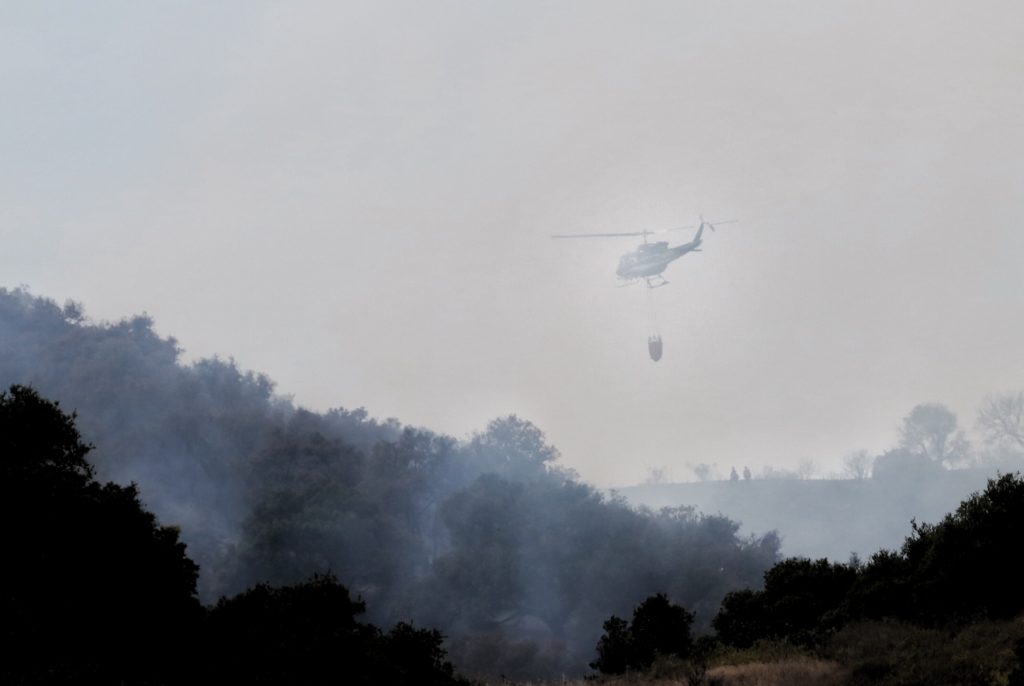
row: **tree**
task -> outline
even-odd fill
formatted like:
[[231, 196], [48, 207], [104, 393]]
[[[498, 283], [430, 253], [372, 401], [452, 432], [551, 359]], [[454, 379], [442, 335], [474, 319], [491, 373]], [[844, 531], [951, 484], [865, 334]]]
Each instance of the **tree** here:
[[210, 641], [206, 662], [212, 666], [212, 682], [266, 684], [409, 684], [436, 686], [463, 683], [453, 676], [453, 668], [447, 660], [440, 633], [399, 623], [386, 633], [357, 619], [365, 610], [365, 603], [351, 598], [349, 590], [330, 575], [314, 575], [310, 580], [296, 585], [277, 587], [260, 584], [229, 599], [223, 597], [209, 613], [208, 634]]
[[541, 430], [529, 421], [521, 419], [514, 414], [490, 422], [484, 432], [474, 435], [469, 447], [481, 463], [484, 471], [492, 471], [507, 478], [527, 479], [539, 476], [554, 468], [554, 464], [559, 458], [558, 450], [546, 442], [546, 438]]
[[978, 416], [978, 425], [984, 435], [986, 442], [991, 444], [1008, 443], [1019, 449], [1024, 450], [1024, 391], [990, 396], [984, 400]]
[[663, 467], [649, 467], [647, 476], [642, 483], [647, 484], [663, 484], [668, 481], [666, 469]]
[[715, 466], [707, 463], [699, 463], [688, 465], [690, 469], [698, 479], [700, 482], [704, 482], [714, 479]]
[[900, 446], [913, 454], [926, 456], [938, 464], [952, 464], [966, 459], [969, 454], [969, 444], [963, 432], [958, 430], [956, 415], [944, 406], [935, 403], [916, 405], [904, 420], [900, 432]]
[[447, 659], [447, 651], [442, 647], [443, 637], [439, 631], [432, 629], [417, 629], [413, 625], [400, 621], [387, 633], [381, 637], [379, 650], [377, 650], [379, 671], [372, 683], [408, 684], [412, 686], [440, 686], [461, 684], [468, 686], [463, 680], [453, 676], [453, 666]]
[[848, 478], [855, 480], [863, 480], [869, 478], [873, 461], [867, 450], [859, 450], [843, 457], [843, 474]]
[[693, 647], [691, 628], [695, 617], [693, 613], [680, 606], [671, 603], [665, 594], [659, 593], [645, 599], [634, 611], [630, 629], [633, 647], [632, 661], [639, 668], [646, 668], [660, 655], [684, 658], [688, 657]]
[[5, 563], [0, 566], [0, 623], [7, 656], [0, 666], [0, 683], [37, 683], [160, 683], [182, 673], [201, 622], [201, 609], [195, 596], [198, 567], [186, 556], [176, 528], [160, 526], [153, 515], [142, 508], [136, 487], [97, 483], [85, 458], [91, 447], [81, 441], [73, 418], [29, 388], [16, 385], [0, 395], [0, 535], [5, 545]]
[[604, 634], [600, 638], [596, 647], [598, 658], [589, 664], [591, 668], [605, 674], [623, 674], [629, 669], [631, 660], [631, 638], [628, 621], [613, 615], [603, 623]]
[[943, 472], [942, 466], [923, 454], [915, 453], [903, 448], [890, 450], [874, 459], [871, 470], [872, 479], [878, 482], [890, 484], [894, 486], [906, 486], [920, 483], [934, 478]]
[[598, 659], [591, 663], [592, 668], [606, 674], [619, 674], [632, 670], [643, 670], [649, 668], [658, 656], [688, 657], [692, 651], [693, 645], [691, 630], [695, 615], [680, 606], [672, 604], [664, 594], [658, 593], [646, 599], [634, 609], [632, 623], [613, 615], [602, 625], [605, 631], [597, 645]]
[[758, 640], [773, 635], [772, 627], [768, 625], [763, 592], [746, 589], [729, 592], [723, 600], [719, 611], [713, 620], [712, 625], [720, 642], [739, 648], [749, 648]]
[[857, 570], [850, 566], [831, 562], [826, 559], [786, 558], [764, 573], [765, 585], [762, 591], [743, 590], [729, 593], [723, 601], [720, 612], [712, 622], [722, 642], [738, 647], [749, 647], [755, 641], [765, 638], [783, 638], [800, 643], [812, 643], [820, 632], [833, 627], [838, 618], [837, 614], [857, 576]]
[[1013, 617], [1024, 609], [1024, 587], [1019, 582], [1019, 564], [1017, 558], [1021, 544], [1020, 522], [1024, 519], [1024, 480], [1018, 475], [1008, 474], [989, 481], [984, 491], [973, 494], [936, 525], [914, 523], [914, 533], [904, 541], [902, 553], [909, 564], [915, 610], [919, 618], [936, 622], [969, 620], [979, 616], [999, 619]]
[[804, 459], [799, 462], [796, 471], [797, 478], [804, 480], [811, 479], [817, 471], [817, 467], [812, 459]]
[[898, 552], [884, 551], [877, 553], [861, 569], [845, 604], [848, 617], [889, 618], [948, 628], [981, 618], [1004, 619], [1016, 616], [1024, 609], [1024, 590], [1019, 582], [1020, 521], [1024, 518], [1024, 480], [1018, 475], [1005, 475], [989, 481], [983, 492], [973, 494], [937, 524], [912, 523], [913, 531]]

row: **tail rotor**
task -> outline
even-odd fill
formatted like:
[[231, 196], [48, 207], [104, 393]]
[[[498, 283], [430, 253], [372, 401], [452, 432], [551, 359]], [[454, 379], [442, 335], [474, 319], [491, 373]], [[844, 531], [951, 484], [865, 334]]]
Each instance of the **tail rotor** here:
[[735, 223], [739, 221], [734, 219], [730, 220], [722, 220], [714, 222], [709, 221], [704, 219], [702, 214], [699, 215], [700, 221], [700, 226], [702, 229], [705, 225], [713, 231], [716, 229], [716, 225], [731, 223]]

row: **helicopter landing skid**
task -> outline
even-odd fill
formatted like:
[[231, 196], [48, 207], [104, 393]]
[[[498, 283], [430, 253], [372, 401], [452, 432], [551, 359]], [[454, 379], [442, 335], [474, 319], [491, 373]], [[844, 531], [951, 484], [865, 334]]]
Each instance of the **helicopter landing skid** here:
[[645, 278], [645, 280], [649, 289], [653, 289], [667, 285], [670, 283], [660, 275], [656, 275], [659, 280], [656, 284], [653, 282], [653, 278], [649, 277]]

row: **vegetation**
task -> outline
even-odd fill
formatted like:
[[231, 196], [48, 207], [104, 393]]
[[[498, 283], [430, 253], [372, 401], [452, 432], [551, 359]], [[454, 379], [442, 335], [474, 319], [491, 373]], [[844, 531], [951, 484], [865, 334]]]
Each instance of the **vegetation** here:
[[1019, 623], [982, 621], [964, 626], [955, 631], [887, 620], [855, 622], [836, 632], [822, 652], [848, 669], [852, 686], [864, 684], [883, 684], [887, 686], [912, 686], [928, 684], [945, 684], [961, 686], [976, 686], [1004, 683], [1007, 676], [1019, 663], [1012, 651], [1015, 640], [1024, 634], [1024, 628]]
[[831, 563], [824, 559], [813, 561], [803, 558], [790, 558], [779, 563], [765, 573], [764, 589], [760, 591], [745, 590], [732, 592], [725, 597], [720, 611], [712, 623], [720, 640], [729, 645], [745, 648], [759, 640], [784, 638], [798, 644], [812, 644], [817, 633], [830, 628], [839, 621], [836, 612], [856, 579], [857, 569], [847, 565]]
[[365, 611], [365, 603], [351, 599], [349, 591], [330, 576], [316, 576], [310, 582], [278, 588], [259, 585], [230, 599], [221, 599], [209, 612], [207, 627], [210, 674], [214, 683], [289, 684], [414, 684], [418, 686], [447, 686], [465, 682], [453, 677], [453, 669], [442, 646], [442, 635], [436, 630], [418, 629], [407, 623], [399, 623], [386, 633], [369, 624], [360, 623], [355, 617]]
[[440, 633], [400, 623], [386, 633], [354, 619], [366, 606], [351, 599], [348, 590], [328, 575], [292, 587], [257, 586], [206, 611], [196, 599], [197, 566], [189, 559], [175, 529], [158, 525], [154, 516], [141, 506], [136, 488], [98, 483], [85, 459], [91, 448], [82, 442], [71, 417], [27, 387], [15, 386], [0, 395], [0, 516], [9, 556], [0, 568], [0, 614], [6, 650], [0, 673], [4, 684], [105, 683], [141, 684], [190, 683], [206, 680], [265, 684], [322, 683], [455, 685], [458, 681], [445, 657]]
[[[633, 674], [631, 683], [742, 684], [883, 684], [891, 686], [1019, 684], [1024, 670], [1024, 597], [1016, 570], [1017, 552], [1021, 546], [1020, 522], [1024, 520], [1024, 478], [1011, 474], [990, 480], [986, 489], [970, 496], [937, 524], [915, 524], [899, 551], [879, 551], [865, 565], [855, 558], [846, 564], [788, 557], [765, 572], [763, 588], [734, 591], [726, 596], [713, 623], [716, 634], [697, 639], [698, 651], [684, 652], [657, 645], [634, 629], [639, 615], [669, 605], [665, 596], [654, 596], [637, 608], [632, 625], [615, 616], [606, 621], [592, 668], [608, 675]], [[643, 660], [634, 657], [638, 645], [651, 645]], [[661, 637], [674, 635], [664, 620]], [[677, 662], [656, 664], [667, 657]]]
[[81, 441], [72, 418], [28, 388], [15, 386], [0, 395], [0, 532], [6, 547], [5, 564], [0, 565], [0, 613], [6, 657], [0, 664], [3, 683], [145, 682], [156, 676], [175, 676], [181, 656], [191, 652], [191, 637], [203, 614], [194, 594], [198, 568], [186, 555], [176, 529], [159, 526], [153, 515], [142, 508], [136, 487], [98, 483], [85, 457], [90, 448]]
[[183, 365], [176, 340], [159, 336], [146, 316], [114, 323], [91, 323], [76, 304], [59, 305], [21, 290], [0, 291], [0, 383], [28, 385], [80, 412], [79, 429], [97, 448], [88, 455], [98, 477], [120, 483], [136, 483], [138, 495], [163, 522], [173, 522], [201, 570], [196, 591], [205, 604], [264, 584], [290, 588], [317, 574], [332, 574], [367, 603], [367, 620], [384, 627], [403, 621], [443, 631], [454, 662], [467, 671], [522, 679], [585, 671], [605, 617], [628, 613], [638, 601], [660, 590], [695, 612], [694, 628], [707, 628], [726, 592], [754, 584], [778, 558], [777, 535], [741, 536], [736, 522], [683, 507], [651, 513], [599, 492], [558, 466], [558, 454], [535, 425], [516, 416], [499, 418], [464, 442], [426, 430], [369, 418], [363, 409], [310, 412], [275, 394], [268, 378], [239, 371], [233, 362], [213, 359]]
[[1024, 598], [1015, 561], [1022, 542], [1020, 524], [1024, 519], [1024, 479], [1017, 475], [1004, 475], [990, 481], [985, 491], [974, 494], [937, 524], [914, 524], [900, 551], [880, 551], [865, 564], [854, 561], [846, 565], [796, 558], [784, 560], [765, 573], [764, 589], [739, 591], [727, 595], [713, 623], [720, 641], [741, 650], [767, 638], [807, 647], [849, 668], [852, 683], [917, 684], [987, 684], [1019, 674], [1020, 665], [1013, 651], [1024, 634], [1024, 625], [1014, 619], [1024, 614]]
[[597, 645], [598, 659], [590, 664], [592, 668], [606, 674], [622, 674], [628, 671], [641, 671], [650, 668], [658, 657], [685, 659], [689, 657], [693, 649], [691, 631], [694, 615], [683, 608], [671, 603], [664, 594], [655, 594], [645, 600], [634, 609], [631, 623], [614, 615], [604, 622], [604, 633]]
[[[735, 521], [685, 508], [646, 510], [597, 492], [558, 466], [558, 454], [535, 425], [515, 416], [500, 418], [466, 441], [367, 417], [363, 410], [306, 411], [273, 394], [272, 383], [217, 359], [182, 365], [175, 341], [156, 336], [147, 317], [111, 324], [90, 324], [76, 305], [62, 307], [19, 291], [0, 291], [0, 380], [16, 383], [0, 396], [0, 522], [12, 553], [0, 576], [9, 592], [0, 599], [8, 657], [0, 667], [3, 683], [243, 681], [259, 683], [457, 683], [451, 660], [468, 673], [534, 678], [579, 671], [588, 661], [611, 681], [646, 677], [679, 683], [1016, 684], [1024, 673], [1024, 593], [1016, 574], [1024, 509], [1024, 479], [1002, 474], [934, 524], [914, 524], [901, 546], [846, 563], [798, 557], [778, 560], [778, 536], [743, 537]], [[971, 449], [944, 407], [924, 404], [905, 418], [900, 445], [874, 460], [869, 479], [862, 455], [850, 460], [850, 488], [901, 493], [896, 484], [942, 479]], [[1016, 455], [1020, 425], [1018, 395], [989, 399], [979, 419], [990, 449]], [[33, 384], [84, 412], [81, 422], [18, 381]], [[758, 486], [758, 480], [736, 478], [720, 486], [740, 490]], [[79, 424], [100, 447], [93, 450], [78, 434]]]

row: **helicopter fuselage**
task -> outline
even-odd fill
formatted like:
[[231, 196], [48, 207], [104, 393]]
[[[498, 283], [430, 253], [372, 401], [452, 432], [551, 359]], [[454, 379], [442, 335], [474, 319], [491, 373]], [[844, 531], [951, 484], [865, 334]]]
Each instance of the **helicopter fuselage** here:
[[671, 262], [690, 252], [698, 249], [702, 240], [698, 237], [691, 242], [670, 248], [667, 242], [646, 243], [641, 245], [634, 251], [625, 255], [620, 259], [616, 274], [622, 280], [632, 280], [653, 277], [661, 274]]

